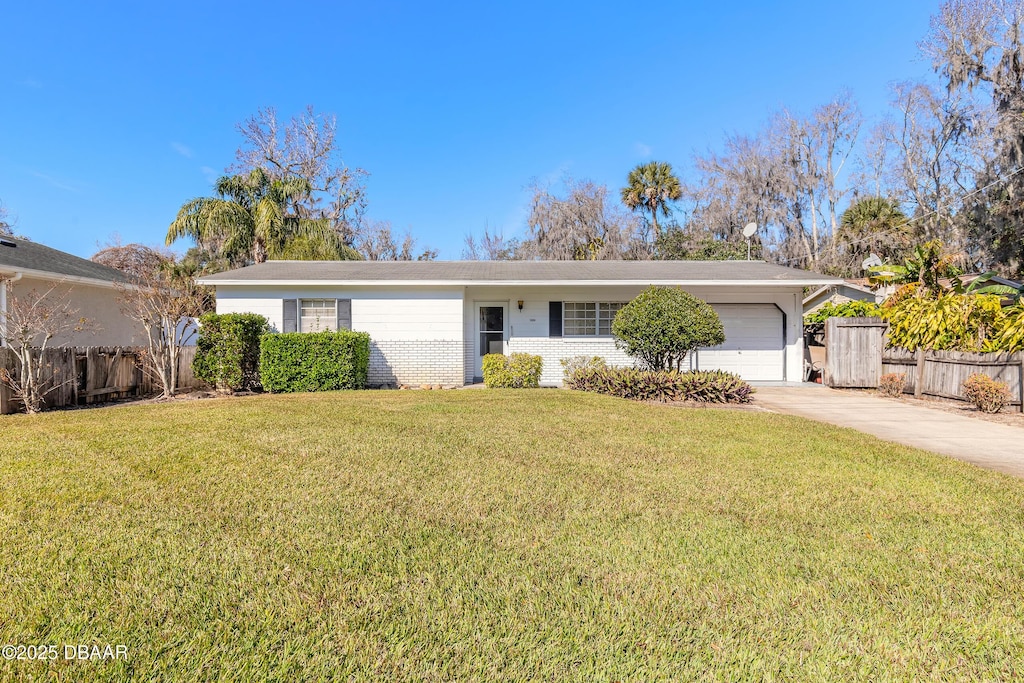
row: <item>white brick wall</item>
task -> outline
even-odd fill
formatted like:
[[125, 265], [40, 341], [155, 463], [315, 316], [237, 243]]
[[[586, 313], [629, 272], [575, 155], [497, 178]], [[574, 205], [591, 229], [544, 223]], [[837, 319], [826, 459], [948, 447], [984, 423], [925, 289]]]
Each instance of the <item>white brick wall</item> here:
[[463, 354], [464, 342], [452, 340], [374, 340], [371, 335], [368, 380], [369, 387], [385, 385], [394, 386], [401, 385], [440, 384], [446, 386], [462, 386], [464, 377]]
[[545, 384], [561, 384], [563, 375], [561, 359], [576, 356], [602, 356], [609, 365], [624, 366], [633, 366], [634, 360], [616, 347], [613, 339], [609, 338], [591, 340], [574, 338], [520, 337], [509, 340], [509, 349], [511, 353], [523, 352], [541, 356], [543, 360], [541, 382]]

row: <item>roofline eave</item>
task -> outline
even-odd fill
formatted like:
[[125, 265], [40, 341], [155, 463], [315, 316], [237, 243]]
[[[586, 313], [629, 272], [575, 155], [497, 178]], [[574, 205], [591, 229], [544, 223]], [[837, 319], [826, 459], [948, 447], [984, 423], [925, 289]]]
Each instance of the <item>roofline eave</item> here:
[[50, 280], [63, 283], [78, 284], [114, 289], [120, 285], [129, 286], [128, 282], [118, 282], [87, 277], [70, 275], [27, 268], [7, 266], [0, 266], [0, 278], [6, 278], [21, 272], [24, 278]]
[[738, 287], [749, 286], [791, 288], [810, 286], [829, 286], [841, 281], [829, 279], [773, 280], [571, 280], [381, 280], [287, 280], [283, 279], [265, 280], [221, 280], [201, 278], [196, 281], [201, 285], [214, 286], [361, 286], [375, 287], [392, 286], [430, 287], [445, 286], [454, 287], [477, 286], [513, 286], [517, 287], [534, 286], [703, 286], [721, 287], [726, 286]]

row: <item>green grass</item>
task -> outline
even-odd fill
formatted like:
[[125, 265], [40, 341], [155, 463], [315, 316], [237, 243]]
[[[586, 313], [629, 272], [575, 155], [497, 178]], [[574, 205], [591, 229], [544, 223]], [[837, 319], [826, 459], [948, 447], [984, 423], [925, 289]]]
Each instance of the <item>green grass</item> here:
[[128, 661], [35, 663], [0, 661], [0, 680], [516, 680], [1011, 679], [1024, 673], [1024, 482], [938, 456], [878, 441], [858, 433], [774, 414], [647, 405], [564, 391], [464, 391], [456, 392], [372, 392], [256, 397], [7, 417], [0, 424], [0, 644], [126, 644]]

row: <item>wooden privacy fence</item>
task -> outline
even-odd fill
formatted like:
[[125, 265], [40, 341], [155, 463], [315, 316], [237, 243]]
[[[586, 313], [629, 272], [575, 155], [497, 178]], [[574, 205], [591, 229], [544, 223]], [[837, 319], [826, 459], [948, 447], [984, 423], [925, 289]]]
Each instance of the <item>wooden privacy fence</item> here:
[[887, 323], [879, 318], [829, 318], [825, 325], [826, 362], [822, 380], [827, 386], [855, 388], [877, 388], [882, 374], [882, 352], [884, 348]]
[[[103, 402], [119, 398], [148, 395], [159, 391], [159, 384], [155, 377], [143, 370], [142, 355], [146, 350], [138, 347], [72, 347], [45, 349], [41, 361], [44, 366], [44, 387], [57, 387], [45, 396], [45, 407], [52, 408]], [[200, 388], [204, 383], [196, 379], [191, 368], [196, 346], [182, 347], [178, 360], [178, 389]], [[0, 414], [10, 414], [21, 409], [20, 401], [13, 397], [8, 386], [0, 381]], [[17, 374], [18, 360], [9, 349], [0, 348], [0, 365]]]
[[950, 351], [913, 351], [897, 348], [886, 348], [888, 324], [879, 318], [831, 318], [826, 323], [826, 363], [823, 382], [830, 387], [877, 388], [882, 373], [901, 373], [906, 375], [904, 392], [920, 397], [925, 395], [965, 401], [961, 384], [972, 374], [981, 373], [1006, 383], [1012, 397], [1010, 404], [1024, 411], [1024, 353], [981, 353]]

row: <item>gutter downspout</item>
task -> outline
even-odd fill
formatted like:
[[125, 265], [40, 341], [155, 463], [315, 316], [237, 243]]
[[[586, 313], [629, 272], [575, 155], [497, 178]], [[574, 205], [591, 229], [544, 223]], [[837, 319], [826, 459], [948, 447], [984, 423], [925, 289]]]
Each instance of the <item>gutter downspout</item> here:
[[7, 347], [6, 335], [7, 329], [7, 303], [8, 285], [20, 280], [23, 276], [23, 272], [16, 272], [11, 276], [0, 276], [0, 347]]

